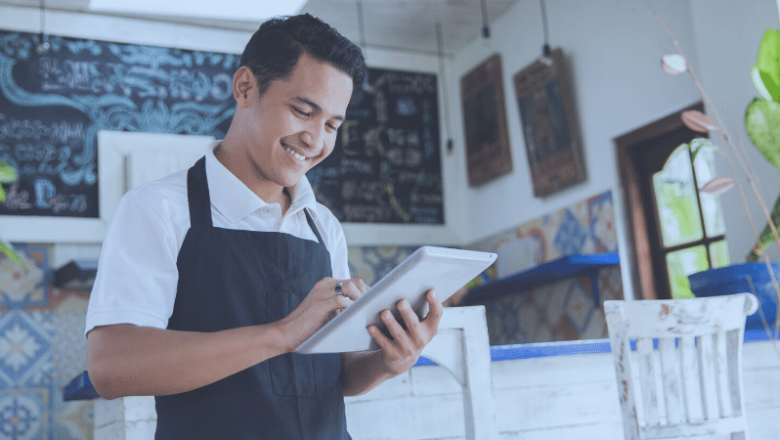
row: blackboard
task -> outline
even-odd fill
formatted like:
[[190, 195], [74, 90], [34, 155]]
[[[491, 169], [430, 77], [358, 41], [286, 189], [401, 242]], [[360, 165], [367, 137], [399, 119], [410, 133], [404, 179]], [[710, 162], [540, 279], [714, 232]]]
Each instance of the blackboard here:
[[337, 143], [333, 153], [319, 165], [306, 173], [319, 201], [329, 207], [340, 221], [360, 223], [444, 224], [437, 88], [436, 76], [432, 74], [371, 68], [363, 89], [355, 91], [349, 105], [345, 121], [339, 130]]
[[[236, 105], [232, 95], [232, 77], [239, 65], [239, 56], [235, 55], [50, 36], [51, 51], [41, 56], [36, 51], [39, 35], [0, 31], [0, 158], [18, 169], [21, 179], [6, 189], [7, 201], [0, 205], [0, 215], [27, 215], [95, 218], [99, 217], [96, 137], [99, 130], [205, 135], [222, 139], [229, 126]], [[307, 174], [319, 201], [329, 207], [341, 221], [360, 223], [391, 223], [444, 224], [438, 121], [437, 77], [433, 74], [371, 69], [364, 87], [353, 96], [333, 154]]]
[[98, 218], [97, 152], [96, 137], [98, 130], [112, 130], [162, 133], [224, 136], [234, 111], [235, 101], [232, 96], [232, 76], [239, 64], [239, 57], [231, 54], [212, 53], [50, 36], [51, 51], [40, 56], [36, 51], [39, 35], [0, 31], [0, 158], [15, 167], [20, 175], [19, 181], [6, 189], [7, 200], [0, 207], [0, 215], [27, 215]]

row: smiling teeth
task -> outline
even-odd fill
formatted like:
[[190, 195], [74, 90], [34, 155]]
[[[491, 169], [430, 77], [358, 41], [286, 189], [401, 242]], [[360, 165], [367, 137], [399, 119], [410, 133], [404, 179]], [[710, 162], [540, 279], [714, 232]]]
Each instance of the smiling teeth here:
[[297, 153], [289, 148], [285, 146], [284, 147], [285, 151], [286, 151], [292, 155], [299, 160], [303, 161], [307, 158]]

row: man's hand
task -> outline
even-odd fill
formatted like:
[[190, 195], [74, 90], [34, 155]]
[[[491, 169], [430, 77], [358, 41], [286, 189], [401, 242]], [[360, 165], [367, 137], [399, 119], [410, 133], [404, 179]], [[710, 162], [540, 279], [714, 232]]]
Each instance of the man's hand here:
[[[350, 305], [369, 289], [363, 279], [357, 278], [346, 280], [338, 280], [331, 278], [324, 278], [317, 283], [297, 308], [279, 322], [285, 339], [284, 344], [286, 351], [293, 351], [301, 344], [337, 314]], [[341, 283], [342, 294], [338, 294], [336, 288], [337, 283]]]
[[402, 318], [405, 328], [398, 322], [389, 310], [385, 310], [380, 314], [380, 318], [387, 328], [391, 337], [386, 336], [374, 325], [368, 327], [368, 331], [372, 337], [381, 348], [382, 359], [386, 372], [394, 376], [403, 373], [413, 366], [424, 348], [438, 332], [438, 325], [443, 312], [443, 307], [435, 292], [431, 289], [425, 294], [429, 307], [429, 312], [421, 322], [406, 299], [402, 300], [396, 304]]

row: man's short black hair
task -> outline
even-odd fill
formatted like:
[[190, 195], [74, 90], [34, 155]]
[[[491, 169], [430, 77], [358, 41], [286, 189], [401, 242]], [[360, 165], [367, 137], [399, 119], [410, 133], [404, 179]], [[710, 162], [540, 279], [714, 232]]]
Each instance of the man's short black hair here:
[[301, 54], [305, 53], [317, 59], [331, 64], [348, 75], [353, 79], [353, 90], [358, 90], [362, 85], [366, 72], [366, 65], [361, 49], [330, 26], [319, 19], [307, 14], [273, 18], [263, 23], [248, 42], [241, 57], [241, 66], [248, 66], [256, 78], [260, 96], [266, 92], [272, 81], [289, 77], [294, 69]]

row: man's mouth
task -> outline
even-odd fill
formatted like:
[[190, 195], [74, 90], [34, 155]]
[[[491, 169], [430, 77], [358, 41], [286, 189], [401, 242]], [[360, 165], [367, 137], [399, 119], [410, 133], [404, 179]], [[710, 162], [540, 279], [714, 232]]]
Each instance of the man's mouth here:
[[284, 150], [297, 159], [302, 162], [306, 160], [307, 158], [296, 152], [284, 144], [282, 144]]

